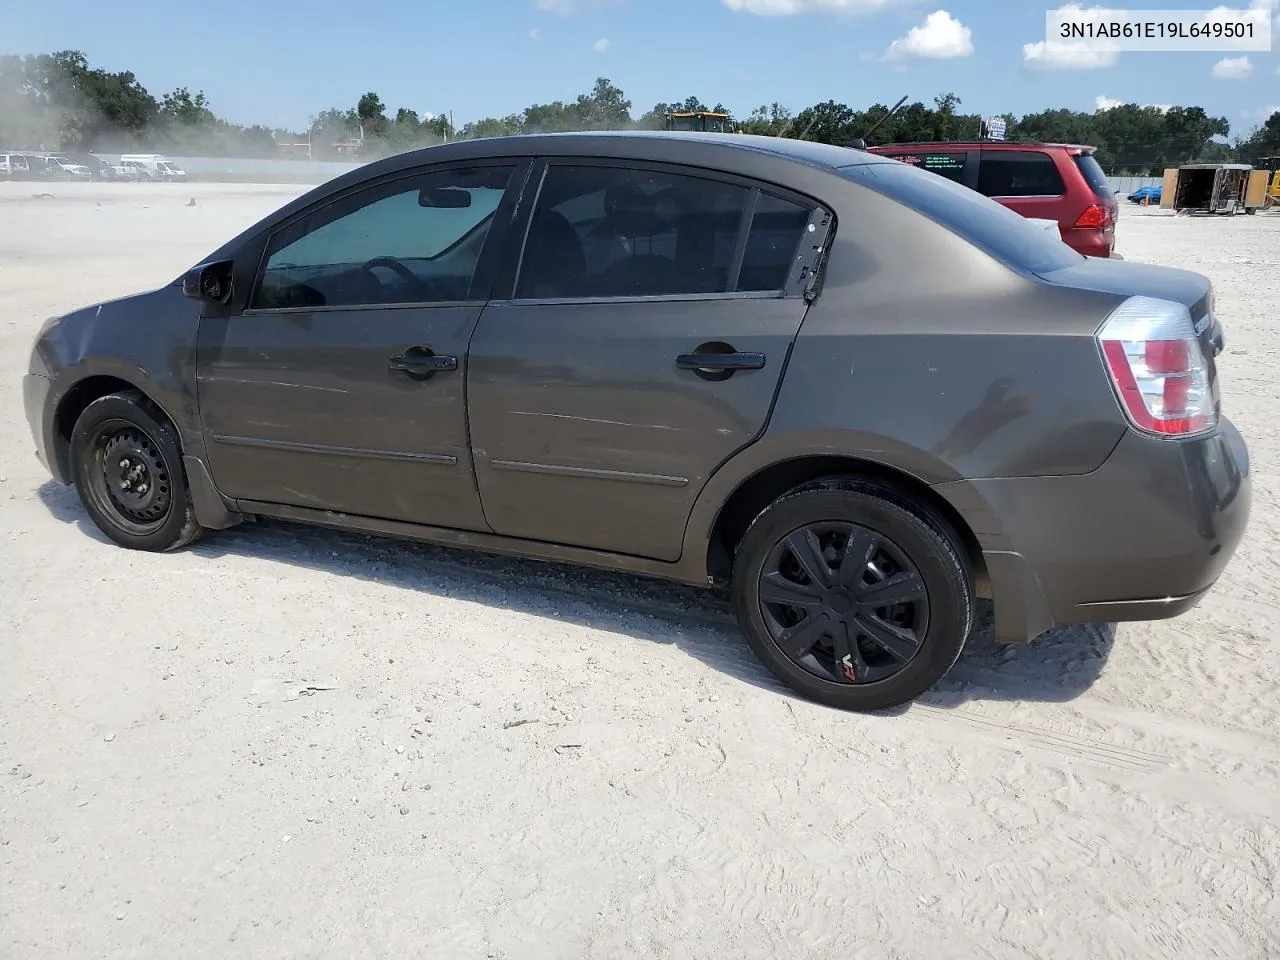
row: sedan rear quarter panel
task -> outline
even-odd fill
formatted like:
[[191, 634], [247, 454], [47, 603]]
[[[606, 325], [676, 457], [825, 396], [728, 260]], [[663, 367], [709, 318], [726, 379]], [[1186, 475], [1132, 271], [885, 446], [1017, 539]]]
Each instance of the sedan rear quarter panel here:
[[867, 189], [850, 185], [822, 291], [801, 329], [768, 432], [779, 438], [795, 431], [841, 436], [848, 453], [903, 469], [930, 484], [965, 478], [1082, 474], [1099, 467], [1127, 429], [1103, 367], [1094, 334], [1121, 297], [1114, 293], [1056, 287], [1014, 270], [927, 218]]

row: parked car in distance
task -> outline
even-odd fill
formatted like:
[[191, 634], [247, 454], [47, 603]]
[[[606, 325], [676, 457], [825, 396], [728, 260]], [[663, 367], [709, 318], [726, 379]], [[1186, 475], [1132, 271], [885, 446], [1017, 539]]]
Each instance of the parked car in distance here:
[[39, 158], [42, 164], [40, 175], [42, 179], [58, 180], [86, 181], [92, 179], [92, 174], [88, 167], [74, 162], [67, 157], [60, 154], [51, 154]]
[[1062, 240], [1085, 256], [1107, 258], [1114, 254], [1117, 205], [1115, 193], [1094, 156], [1093, 146], [1036, 142], [974, 141], [888, 144], [869, 148], [870, 152], [900, 160], [950, 179], [993, 199], [1026, 217], [1057, 220]]
[[124, 160], [112, 166], [116, 180], [137, 181], [153, 180], [153, 175], [141, 164], [136, 161]]
[[1162, 185], [1158, 184], [1140, 187], [1128, 194], [1127, 199], [1136, 204], [1142, 204], [1145, 200], [1148, 205], [1158, 205], [1162, 197]]
[[165, 552], [249, 518], [277, 518], [726, 587], [749, 645], [773, 673], [803, 695], [846, 709], [876, 709], [910, 700], [934, 685], [953, 665], [973, 627], [975, 598], [991, 599], [997, 641], [1027, 642], [1054, 625], [1168, 618], [1192, 608], [1226, 569], [1251, 511], [1247, 446], [1221, 411], [1215, 357], [1222, 347], [1210, 281], [1194, 272], [1082, 256], [1007, 208], [949, 180], [866, 152], [790, 139], [661, 132], [553, 135], [462, 141], [378, 160], [320, 186], [257, 222], [165, 287], [48, 319], [35, 340], [22, 393], [38, 456], [59, 483], [74, 483], [93, 523], [123, 547]]
[[30, 175], [30, 167], [27, 157], [21, 154], [0, 153], [0, 179], [9, 180], [29, 179]]
[[121, 156], [121, 163], [135, 164], [147, 173], [149, 179], [176, 182], [185, 182], [189, 179], [187, 173], [172, 161], [160, 154], [135, 154]]
[[101, 181], [117, 179], [114, 165], [91, 153], [85, 152], [67, 152], [62, 155], [71, 162], [82, 166], [89, 171], [91, 179]]

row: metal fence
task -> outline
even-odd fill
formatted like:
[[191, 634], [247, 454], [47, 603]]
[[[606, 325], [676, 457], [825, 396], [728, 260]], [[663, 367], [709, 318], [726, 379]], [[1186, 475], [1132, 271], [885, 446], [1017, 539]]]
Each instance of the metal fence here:
[[360, 162], [340, 161], [316, 161], [312, 160], [190, 157], [173, 156], [168, 158], [192, 176], [213, 178], [218, 177], [240, 180], [259, 178], [267, 182], [301, 179], [313, 180], [318, 183], [340, 175], [361, 166]]
[[1142, 186], [1157, 186], [1162, 184], [1162, 178], [1153, 176], [1143, 177], [1114, 177], [1108, 177], [1109, 183], [1121, 197], [1126, 196]]

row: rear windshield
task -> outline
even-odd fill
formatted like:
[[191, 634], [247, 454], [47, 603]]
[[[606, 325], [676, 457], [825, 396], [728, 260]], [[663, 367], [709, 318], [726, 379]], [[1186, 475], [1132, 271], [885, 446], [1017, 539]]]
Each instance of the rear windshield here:
[[842, 175], [917, 211], [966, 239], [1016, 269], [1031, 273], [1040, 273], [1076, 265], [1084, 258], [1062, 242], [1057, 231], [1043, 230], [999, 203], [943, 177], [930, 174], [902, 162], [850, 165], [838, 169]]
[[1092, 154], [1083, 154], [1073, 157], [1077, 167], [1095, 193], [1104, 198], [1112, 196], [1113, 192], [1107, 177], [1100, 165]]

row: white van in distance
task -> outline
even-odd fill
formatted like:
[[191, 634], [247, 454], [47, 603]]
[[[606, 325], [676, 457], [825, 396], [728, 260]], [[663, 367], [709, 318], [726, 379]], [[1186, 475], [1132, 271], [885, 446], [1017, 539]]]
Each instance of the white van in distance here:
[[122, 165], [137, 164], [155, 180], [185, 182], [188, 178], [187, 173], [177, 166], [174, 162], [159, 154], [127, 154], [121, 156], [120, 161]]

